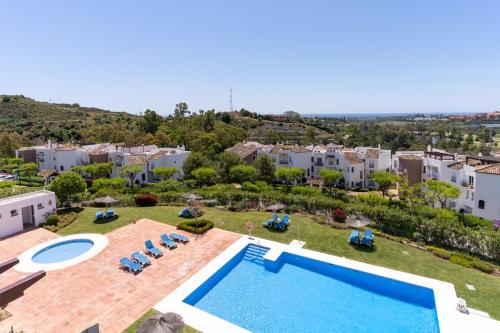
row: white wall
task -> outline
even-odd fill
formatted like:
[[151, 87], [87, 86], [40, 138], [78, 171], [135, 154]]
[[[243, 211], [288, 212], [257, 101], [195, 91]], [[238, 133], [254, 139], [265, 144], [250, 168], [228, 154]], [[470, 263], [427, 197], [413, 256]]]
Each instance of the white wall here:
[[[489, 174], [481, 173], [476, 173], [476, 179], [475, 200], [473, 212], [474, 215], [485, 218], [490, 220], [495, 219], [500, 219], [500, 175]], [[479, 209], [479, 203], [480, 199], [484, 201], [484, 209]]]
[[[56, 206], [56, 202], [55, 193], [48, 191], [39, 191], [12, 197], [5, 198], [0, 200], [0, 238], [23, 230], [22, 207], [32, 206], [33, 210], [34, 223], [35, 227], [44, 222], [47, 215], [55, 212]], [[12, 216], [13, 211], [17, 211], [17, 215]]]

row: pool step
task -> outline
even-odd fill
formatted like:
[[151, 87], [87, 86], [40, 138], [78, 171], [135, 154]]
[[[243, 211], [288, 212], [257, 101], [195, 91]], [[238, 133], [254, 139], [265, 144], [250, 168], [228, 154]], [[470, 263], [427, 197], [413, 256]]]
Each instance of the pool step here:
[[262, 265], [264, 264], [264, 258], [263, 260], [264, 255], [268, 252], [269, 249], [267, 248], [251, 244], [247, 247], [247, 249], [243, 259], [249, 261], [253, 262], [257, 264]]

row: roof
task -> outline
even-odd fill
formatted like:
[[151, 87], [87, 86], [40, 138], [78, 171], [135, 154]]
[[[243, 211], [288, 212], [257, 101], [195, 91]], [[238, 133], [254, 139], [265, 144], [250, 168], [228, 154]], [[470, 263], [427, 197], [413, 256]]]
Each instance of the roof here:
[[477, 167], [476, 169], [476, 173], [483, 173], [487, 174], [500, 175], [500, 163], [496, 163], [498, 164], [494, 164], [483, 166]]
[[461, 160], [461, 161], [456, 162], [449, 165], [447, 166], [450, 168], [454, 170], [459, 170], [463, 169], [464, 164], [465, 166], [465, 161]]
[[131, 155], [128, 160], [128, 161], [127, 165], [138, 166], [146, 165], [146, 157], [143, 155]]
[[354, 152], [346, 151], [347, 152], [343, 152], [343, 154], [346, 160], [351, 164], [356, 164], [363, 163], [363, 160], [359, 157], [358, 153]]
[[398, 155], [399, 159], [408, 160], [421, 160], [422, 158], [421, 156], [409, 154], [407, 155]]
[[275, 145], [277, 146], [273, 146], [270, 152], [272, 154], [276, 154], [282, 151], [288, 151], [298, 153], [303, 153], [310, 152], [313, 150], [312, 149], [305, 147], [297, 145], [291, 146], [293, 145]]
[[227, 149], [227, 151], [232, 152], [236, 154], [241, 158], [245, 158], [253, 153], [257, 150], [257, 145], [249, 143], [238, 143], [232, 147]]
[[0, 199], [0, 205], [11, 204], [17, 202], [21, 202], [28, 199], [31, 199], [39, 197], [49, 196], [55, 195], [54, 192], [49, 191], [45, 190], [40, 190], [42, 191], [38, 191], [21, 194], [13, 196]]
[[378, 159], [379, 157], [380, 152], [379, 149], [373, 148], [368, 148], [366, 152], [366, 158], [373, 159]]

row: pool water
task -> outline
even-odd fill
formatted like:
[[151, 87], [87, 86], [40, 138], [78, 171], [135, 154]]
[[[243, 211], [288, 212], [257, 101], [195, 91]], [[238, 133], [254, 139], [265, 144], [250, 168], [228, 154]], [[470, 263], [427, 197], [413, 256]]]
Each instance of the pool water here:
[[85, 253], [91, 249], [94, 245], [93, 241], [88, 239], [72, 239], [74, 240], [63, 241], [49, 246], [39, 251], [32, 257], [32, 262], [40, 264], [48, 264], [61, 262], [69, 260], [77, 257]]
[[279, 258], [280, 264], [276, 270], [267, 270], [261, 255], [255, 255], [257, 246], [250, 245], [250, 250], [246, 249], [236, 256], [202, 285], [184, 300], [184, 302], [254, 332], [354, 332], [358, 333], [373, 332], [406, 332], [435, 333], [439, 332], [433, 292], [429, 289], [319, 261], [286, 253]]

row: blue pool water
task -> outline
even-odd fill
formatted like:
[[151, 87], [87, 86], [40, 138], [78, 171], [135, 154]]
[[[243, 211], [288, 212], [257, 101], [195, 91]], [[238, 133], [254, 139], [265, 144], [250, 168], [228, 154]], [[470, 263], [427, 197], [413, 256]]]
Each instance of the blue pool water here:
[[275, 268], [264, 262], [262, 257], [267, 249], [250, 245], [231, 260], [202, 285], [184, 300], [184, 302], [254, 332], [354, 332], [358, 333], [373, 332], [404, 332], [435, 333], [439, 331], [433, 291], [429, 289], [299, 256], [285, 253], [280, 257]]
[[75, 239], [73, 240], [63, 241], [49, 246], [39, 251], [32, 257], [32, 261], [39, 264], [47, 264], [60, 262], [68, 260], [77, 257], [86, 252], [92, 248], [94, 244], [92, 240], [86, 239]]

